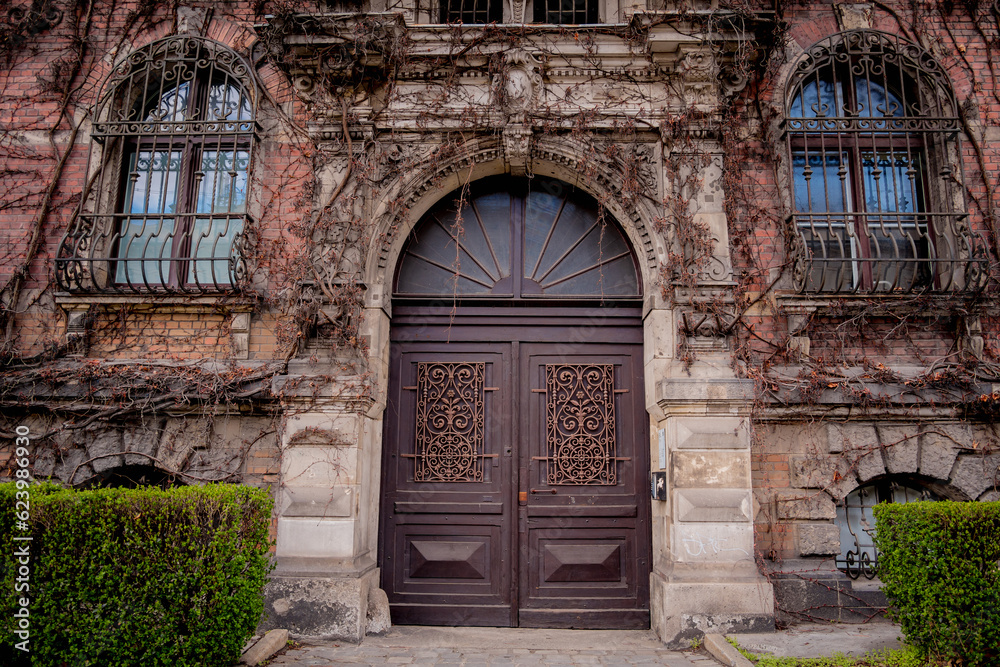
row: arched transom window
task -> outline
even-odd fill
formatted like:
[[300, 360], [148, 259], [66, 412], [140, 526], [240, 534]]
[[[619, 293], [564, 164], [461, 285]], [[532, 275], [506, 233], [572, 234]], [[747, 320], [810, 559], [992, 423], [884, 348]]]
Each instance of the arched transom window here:
[[103, 291], [225, 291], [238, 282], [244, 270], [239, 246], [247, 223], [247, 202], [255, 126], [255, 91], [249, 66], [236, 54], [219, 44], [191, 37], [170, 37], [130, 55], [111, 75], [95, 114], [93, 137], [100, 153], [101, 171], [93, 196], [93, 214], [83, 215], [63, 241], [57, 262], [60, 282], [68, 289]]
[[793, 217], [798, 236], [796, 279], [798, 290], [818, 292], [879, 292], [970, 289], [979, 287], [986, 262], [969, 231], [965, 211], [959, 122], [955, 98], [946, 75], [936, 61], [918, 47], [887, 33], [864, 30], [838, 34], [810, 47], [793, 72], [788, 85], [785, 126], [793, 186]]
[[632, 249], [617, 225], [592, 197], [559, 181], [537, 178], [527, 181], [499, 177], [476, 183], [452, 193], [428, 212], [414, 230], [404, 250], [397, 276], [395, 292], [398, 297], [439, 297], [443, 296], [524, 299], [545, 297], [568, 298], [633, 298], [641, 296], [640, 282]]

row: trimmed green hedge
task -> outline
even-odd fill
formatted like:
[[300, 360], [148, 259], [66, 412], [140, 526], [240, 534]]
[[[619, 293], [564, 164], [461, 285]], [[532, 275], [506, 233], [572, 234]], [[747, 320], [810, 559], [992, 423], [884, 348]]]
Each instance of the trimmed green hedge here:
[[[4, 593], [0, 634], [5, 652], [18, 641], [12, 620], [19, 596], [30, 597], [30, 644], [32, 665], [154, 666], [229, 666], [238, 660], [242, 646], [253, 633], [263, 611], [262, 591], [270, 568], [269, 533], [272, 501], [266, 491], [242, 486], [216, 485], [170, 489], [105, 489], [89, 491], [62, 490], [50, 485], [31, 486], [31, 558], [30, 593], [15, 593], [16, 562], [12, 556], [21, 543], [12, 540], [13, 535], [27, 535], [15, 527], [15, 484], [0, 484], [0, 543]], [[19, 650], [6, 655], [18, 657]]]
[[893, 606], [889, 615], [900, 623], [906, 641], [932, 658], [957, 665], [980, 666], [1000, 664], [1000, 512], [1000, 502], [959, 503], [946, 501], [881, 504], [874, 508], [876, 527], [875, 544], [879, 551], [878, 571], [885, 593]]

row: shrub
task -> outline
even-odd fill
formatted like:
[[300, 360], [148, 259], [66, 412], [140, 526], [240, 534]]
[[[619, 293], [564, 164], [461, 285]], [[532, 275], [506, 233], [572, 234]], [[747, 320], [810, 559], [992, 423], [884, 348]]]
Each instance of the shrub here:
[[[242, 646], [255, 629], [263, 609], [262, 590], [270, 567], [268, 531], [272, 502], [267, 492], [247, 487], [223, 485], [169, 489], [105, 489], [81, 492], [33, 485], [31, 499], [30, 650], [34, 665], [91, 665], [196, 666], [231, 665], [238, 659]], [[17, 564], [12, 560], [14, 528], [14, 484], [0, 484], [0, 543], [5, 591], [0, 633], [7, 649], [17, 640], [11, 620], [18, 595], [12, 586]]]
[[875, 543], [879, 551], [878, 570], [885, 593], [893, 606], [889, 615], [899, 622], [907, 642], [934, 659], [958, 665], [997, 665], [1000, 660], [1000, 566], [1000, 502], [964, 503], [938, 501], [901, 504], [881, 504], [875, 507], [876, 527]]

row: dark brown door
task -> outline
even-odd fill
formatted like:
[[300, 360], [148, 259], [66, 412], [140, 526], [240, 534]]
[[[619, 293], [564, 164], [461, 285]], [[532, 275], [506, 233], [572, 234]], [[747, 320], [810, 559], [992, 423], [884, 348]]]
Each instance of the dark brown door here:
[[467, 309], [459, 314], [401, 307], [394, 314], [389, 391], [385, 425], [380, 553], [383, 587], [388, 594], [394, 623], [406, 624], [479, 625], [537, 627], [648, 628], [649, 523], [647, 429], [642, 387], [641, 324], [635, 309], [610, 309], [584, 318], [572, 309]]

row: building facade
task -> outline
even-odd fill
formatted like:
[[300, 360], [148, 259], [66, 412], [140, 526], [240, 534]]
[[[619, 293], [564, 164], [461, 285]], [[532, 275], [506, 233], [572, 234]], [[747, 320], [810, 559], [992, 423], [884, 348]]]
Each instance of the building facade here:
[[998, 499], [996, 262], [998, 245], [995, 165], [1000, 163], [1000, 86], [993, 66], [1000, 12], [980, 3], [524, 2], [247, 2], [109, 3], [27, 2], [10, 10], [3, 28], [2, 311], [1, 437], [24, 425], [32, 433], [34, 474], [73, 485], [243, 482], [273, 489], [276, 568], [268, 587], [265, 626], [354, 641], [383, 628], [387, 609], [396, 623], [541, 627], [652, 628], [669, 644], [711, 631], [773, 628], [776, 620], [868, 620], [885, 608], [875, 575], [871, 506], [878, 501]]

